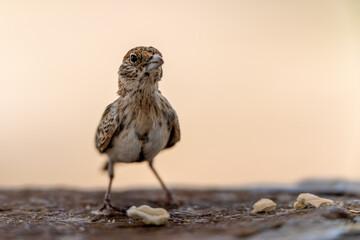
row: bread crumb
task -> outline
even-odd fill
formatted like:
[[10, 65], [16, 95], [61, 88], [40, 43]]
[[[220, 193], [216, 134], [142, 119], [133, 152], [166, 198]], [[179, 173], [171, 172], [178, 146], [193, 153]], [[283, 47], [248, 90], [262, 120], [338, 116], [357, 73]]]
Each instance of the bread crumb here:
[[139, 207], [133, 206], [127, 210], [127, 215], [132, 218], [139, 219], [140, 219], [146, 224], [157, 225], [161, 225], [165, 224], [168, 220], [170, 216], [170, 215], [165, 209], [161, 208], [152, 208], [146, 205], [143, 205]]
[[276, 207], [276, 205], [271, 199], [267, 199], [263, 198], [256, 202], [253, 206], [253, 213], [266, 212], [270, 212], [275, 211]]
[[356, 214], [359, 214], [360, 212], [359, 210], [354, 210], [350, 209], [349, 212]]
[[297, 209], [301, 209], [307, 207], [313, 207], [317, 208], [327, 206], [332, 206], [334, 205], [334, 201], [329, 199], [319, 197], [313, 194], [309, 193], [303, 193], [299, 195], [297, 199], [297, 202], [294, 203], [294, 208]]
[[301, 209], [305, 208], [307, 206], [303, 203], [297, 202], [294, 203], [294, 208], [298, 210]]

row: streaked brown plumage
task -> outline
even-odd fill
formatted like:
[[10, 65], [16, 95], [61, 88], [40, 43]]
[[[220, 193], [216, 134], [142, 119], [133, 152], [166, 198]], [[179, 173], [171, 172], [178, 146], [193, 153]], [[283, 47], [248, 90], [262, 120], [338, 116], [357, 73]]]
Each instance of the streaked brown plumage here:
[[158, 91], [158, 83], [161, 79], [162, 75], [162, 67], [163, 62], [161, 53], [156, 49], [152, 47], [137, 47], [130, 50], [125, 56], [119, 70], [119, 76], [118, 80], [119, 88], [118, 92], [119, 98], [107, 106], [98, 127], [95, 140], [96, 146], [100, 152], [108, 154], [108, 166], [107, 168], [110, 178], [108, 189], [105, 195], [104, 206], [100, 209], [119, 210], [111, 205], [110, 200], [111, 185], [114, 175], [113, 165], [117, 162], [126, 162], [126, 163], [147, 161], [150, 167], [166, 192], [168, 201], [172, 200], [171, 194], [153, 167], [153, 158], [162, 150], [171, 147], [180, 140], [180, 129], [177, 114], [165, 97]]

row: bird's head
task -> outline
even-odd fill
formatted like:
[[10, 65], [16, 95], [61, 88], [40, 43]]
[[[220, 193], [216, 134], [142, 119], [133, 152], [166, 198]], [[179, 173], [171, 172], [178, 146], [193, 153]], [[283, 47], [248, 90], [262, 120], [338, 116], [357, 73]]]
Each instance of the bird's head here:
[[157, 82], [161, 80], [162, 74], [162, 67], [161, 67], [164, 62], [162, 58], [162, 54], [156, 48], [152, 47], [144, 47], [136, 47], [128, 51], [126, 55], [124, 56], [122, 64], [121, 64], [118, 72], [119, 74], [119, 88], [123, 85], [129, 85], [140, 88], [142, 86], [157, 86]]

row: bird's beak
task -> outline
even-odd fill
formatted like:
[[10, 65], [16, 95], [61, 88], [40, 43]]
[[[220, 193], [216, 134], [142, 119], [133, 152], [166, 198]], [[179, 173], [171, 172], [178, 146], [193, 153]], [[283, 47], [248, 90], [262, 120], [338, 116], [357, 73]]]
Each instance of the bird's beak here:
[[157, 54], [154, 54], [152, 58], [149, 60], [147, 64], [148, 64], [146, 70], [149, 71], [153, 69], [155, 69], [161, 66], [164, 62], [161, 56]]

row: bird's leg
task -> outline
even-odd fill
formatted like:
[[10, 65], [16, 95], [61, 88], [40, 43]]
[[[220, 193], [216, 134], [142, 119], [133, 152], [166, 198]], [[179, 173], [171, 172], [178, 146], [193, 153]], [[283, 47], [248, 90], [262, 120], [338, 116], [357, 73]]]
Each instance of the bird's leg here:
[[166, 202], [168, 203], [172, 203], [173, 201], [173, 197], [171, 193], [166, 186], [155, 169], [154, 169], [153, 165], [153, 161], [151, 161], [153, 160], [149, 161], [149, 166], [155, 175], [156, 177], [159, 181], [162, 187], [166, 193]]
[[105, 194], [104, 201], [104, 205], [98, 210], [100, 211], [107, 210], [121, 212], [121, 209], [118, 208], [111, 205], [110, 198], [112, 182], [114, 177], [114, 171], [113, 167], [114, 163], [110, 160], [109, 159], [108, 170], [110, 180], [109, 183], [107, 190]]

